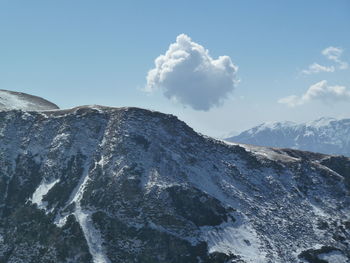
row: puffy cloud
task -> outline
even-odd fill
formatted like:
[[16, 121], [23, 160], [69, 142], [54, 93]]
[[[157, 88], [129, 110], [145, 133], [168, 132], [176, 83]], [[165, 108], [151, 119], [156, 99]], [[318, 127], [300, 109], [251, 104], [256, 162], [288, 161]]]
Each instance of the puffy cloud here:
[[340, 57], [341, 57], [344, 50], [341, 48], [330, 46], [322, 51], [322, 54], [330, 60], [331, 60], [337, 63], [340, 69], [347, 69], [348, 67], [348, 63], [341, 60]]
[[328, 66], [323, 66], [317, 63], [312, 63], [308, 68], [308, 69], [302, 71], [302, 73], [306, 74], [310, 74], [322, 72], [333, 72], [335, 71], [335, 67], [334, 66], [326, 67]]
[[323, 80], [311, 86], [306, 92], [306, 93], [301, 96], [292, 95], [281, 99], [277, 102], [293, 107], [304, 104], [311, 101], [316, 100], [320, 100], [329, 103], [333, 103], [339, 101], [346, 101], [350, 102], [350, 91], [344, 86], [329, 86], [326, 80]]
[[238, 67], [232, 63], [230, 57], [226, 56], [221, 56], [215, 59], [210, 56], [208, 50], [202, 46], [194, 42], [186, 34], [182, 34], [176, 37], [176, 42], [170, 45], [165, 54], [160, 56], [155, 59], [155, 67], [148, 72], [146, 90], [150, 92], [160, 89], [166, 98], [179, 102], [185, 106], [189, 106], [196, 110], [200, 110], [207, 111], [214, 106], [220, 106], [233, 90], [237, 82], [236, 78], [236, 74]]

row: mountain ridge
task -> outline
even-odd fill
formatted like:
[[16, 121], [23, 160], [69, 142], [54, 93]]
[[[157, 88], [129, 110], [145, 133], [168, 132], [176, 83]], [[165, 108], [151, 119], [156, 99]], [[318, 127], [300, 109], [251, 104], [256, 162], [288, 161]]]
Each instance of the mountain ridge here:
[[53, 110], [60, 109], [57, 105], [47, 100], [40, 97], [24, 93], [0, 89], [0, 110], [11, 110], [18, 109], [28, 111], [34, 111]]
[[239, 135], [227, 138], [225, 140], [232, 142], [270, 147], [299, 149], [309, 151], [320, 152], [325, 154], [350, 156], [350, 119], [340, 119], [330, 118], [321, 118], [314, 121], [299, 124], [292, 122], [276, 122], [264, 123], [242, 132]]
[[37, 112], [25, 112], [17, 110], [0, 112], [0, 190], [0, 257], [0, 262], [29, 262], [32, 258], [40, 262], [92, 262], [96, 263], [133, 262], [241, 262], [310, 262], [310, 258], [337, 258], [342, 262], [349, 259], [349, 217], [350, 189], [348, 168], [350, 159], [292, 150], [250, 147], [230, 144], [200, 135], [175, 116], [136, 108], [116, 108], [97, 106], [86, 106], [73, 109]]

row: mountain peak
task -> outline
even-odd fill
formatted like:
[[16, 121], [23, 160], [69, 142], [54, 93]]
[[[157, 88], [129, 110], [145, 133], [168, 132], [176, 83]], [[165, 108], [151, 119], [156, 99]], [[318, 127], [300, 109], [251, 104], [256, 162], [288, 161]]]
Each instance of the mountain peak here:
[[310, 151], [319, 152], [327, 154], [334, 154], [350, 156], [350, 119], [339, 119], [328, 117], [324, 117], [313, 121], [299, 124], [292, 122], [278, 122], [264, 123], [243, 132], [236, 136], [228, 138], [225, 140], [233, 142], [263, 146], [286, 148], [290, 148]]
[[272, 122], [266, 122], [261, 124], [257, 126], [256, 125], [257, 131], [261, 131], [267, 129], [274, 129], [282, 127], [290, 127], [295, 125], [296, 123], [289, 121], [280, 122], [274, 121], [270, 121]]
[[6, 90], [0, 90], [0, 110], [17, 110], [30, 111], [34, 111], [55, 110], [60, 108], [53, 103], [46, 100], [40, 97], [39, 97], [24, 93]]

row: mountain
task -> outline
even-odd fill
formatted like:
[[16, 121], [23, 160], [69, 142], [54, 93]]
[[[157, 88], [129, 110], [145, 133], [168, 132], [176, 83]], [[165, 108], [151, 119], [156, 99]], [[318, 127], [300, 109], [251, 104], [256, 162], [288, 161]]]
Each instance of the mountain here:
[[330, 262], [350, 262], [350, 158], [287, 149], [273, 149], [264, 147], [242, 146], [212, 139], [198, 134], [174, 116], [136, 108], [110, 108], [98, 106], [87, 106], [66, 110], [44, 111], [0, 111], [0, 263], [44, 262], [123, 263], [133, 262], [152, 263], [187, 263], [196, 262], [211, 263]]
[[230, 137], [224, 140], [239, 143], [273, 147], [298, 149], [335, 155], [341, 155], [350, 156], [350, 119], [342, 119], [338, 120], [333, 118], [322, 118], [312, 122], [297, 124], [293, 122], [279, 122], [265, 123], [243, 132], [236, 136]]
[[5, 90], [0, 90], [0, 110], [11, 110], [15, 109], [27, 111], [34, 111], [53, 110], [58, 109], [58, 106], [42, 98], [24, 93]]

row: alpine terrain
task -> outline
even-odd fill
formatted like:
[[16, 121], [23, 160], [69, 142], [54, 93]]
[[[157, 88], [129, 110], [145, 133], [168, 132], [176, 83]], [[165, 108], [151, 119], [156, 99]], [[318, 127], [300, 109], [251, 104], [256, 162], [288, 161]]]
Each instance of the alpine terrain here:
[[275, 147], [281, 147], [297, 149], [323, 153], [350, 156], [350, 119], [321, 118], [315, 121], [299, 124], [292, 122], [277, 122], [265, 123], [243, 132], [236, 136], [233, 136], [226, 139], [228, 141], [247, 144]]
[[0, 110], [4, 110], [17, 109], [34, 111], [49, 110], [53, 110], [58, 109], [58, 106], [40, 97], [35, 96], [24, 93], [5, 90], [0, 90]]
[[144, 263], [223, 263], [227, 262], [246, 263], [282, 263], [289, 262], [328, 263], [345, 263], [350, 261], [350, 158], [294, 150], [246, 146], [216, 140], [198, 134], [174, 116], [136, 108], [111, 108], [99, 106], [85, 106], [66, 110], [37, 111], [5, 110], [0, 111], [0, 263], [42, 263], [46, 262], [119, 263], [137, 262]]

